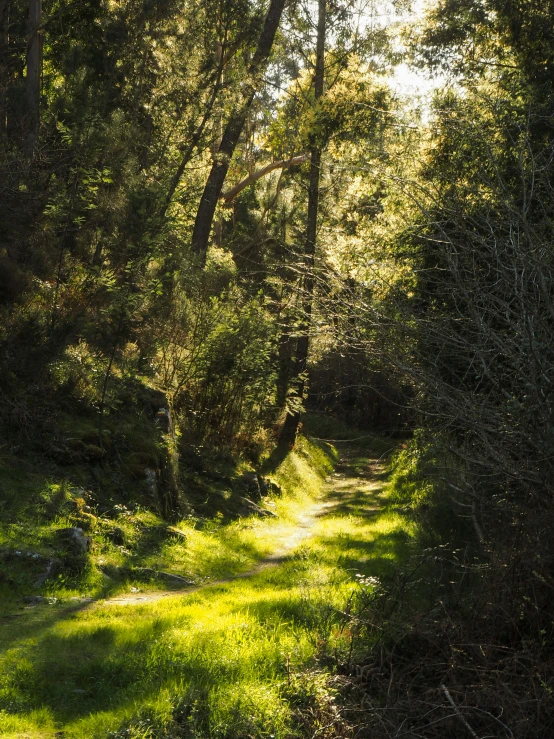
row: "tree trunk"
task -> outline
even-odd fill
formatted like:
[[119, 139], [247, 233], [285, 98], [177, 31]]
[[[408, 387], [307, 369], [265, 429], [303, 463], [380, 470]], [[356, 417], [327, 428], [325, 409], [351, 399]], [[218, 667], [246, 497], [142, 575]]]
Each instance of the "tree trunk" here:
[[26, 80], [26, 98], [28, 121], [26, 152], [31, 155], [37, 142], [40, 119], [40, 91], [42, 60], [42, 39], [39, 29], [41, 24], [42, 8], [42, 0], [29, 0], [29, 13], [27, 29], [28, 38]]
[[9, 42], [8, 28], [9, 20], [9, 0], [0, 0], [0, 147], [4, 139], [7, 131], [7, 100], [9, 85], [11, 77], [8, 60], [9, 50], [8, 46]]
[[192, 238], [192, 249], [199, 257], [202, 267], [205, 263], [214, 214], [232, 156], [240, 137], [249, 110], [261, 83], [261, 76], [268, 60], [286, 0], [271, 0], [270, 5], [256, 51], [252, 59], [247, 75], [247, 79], [240, 98], [228, 121], [198, 208]]
[[[322, 153], [322, 144], [317, 131], [313, 131], [310, 137], [310, 165], [309, 190], [304, 258], [304, 270], [303, 323], [301, 327], [296, 349], [295, 371], [297, 378], [297, 395], [301, 402], [307, 385], [306, 371], [309, 348], [314, 286], [314, 272], [319, 202], [319, 183]], [[318, 0], [318, 17], [316, 63], [314, 82], [316, 107], [324, 92], [324, 63], [326, 20], [326, 0]], [[296, 440], [301, 414], [299, 408], [287, 413], [280, 437], [280, 443], [292, 447]]]
[[286, 406], [287, 394], [293, 369], [293, 340], [290, 335], [290, 327], [286, 324], [282, 329], [279, 339], [278, 350], [278, 369], [276, 385], [276, 406], [280, 414]]

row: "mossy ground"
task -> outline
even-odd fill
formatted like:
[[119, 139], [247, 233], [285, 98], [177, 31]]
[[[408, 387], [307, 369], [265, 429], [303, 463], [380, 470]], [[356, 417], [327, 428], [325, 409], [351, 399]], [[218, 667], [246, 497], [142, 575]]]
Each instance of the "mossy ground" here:
[[[248, 518], [222, 524], [217, 515], [199, 528], [193, 518], [177, 523], [187, 539], [159, 537], [148, 544], [136, 521], [159, 526], [152, 513], [122, 511], [117, 519], [131, 542], [134, 530], [139, 542], [126, 552], [106, 547], [94, 552], [90, 572], [75, 577], [72, 583], [56, 582], [46, 591], [60, 599], [55, 604], [26, 609], [13, 596], [4, 601], [1, 632], [0, 735], [7, 737], [206, 737], [274, 737], [278, 739], [307, 736], [303, 716], [310, 716], [311, 726], [328, 719], [334, 699], [327, 672], [330, 656], [348, 652], [351, 636], [340, 613], [357, 592], [369, 587], [367, 577], [385, 577], [413, 553], [418, 530], [397, 511], [387, 508], [382, 468], [371, 468], [377, 455], [367, 448], [351, 453], [333, 475], [336, 454], [328, 444], [303, 440], [294, 452], [284, 455], [273, 472], [282, 492], [268, 501], [280, 518]], [[207, 585], [196, 592], [176, 594], [153, 603], [119, 606], [102, 601], [107, 594], [146, 586], [133, 580], [105, 581], [97, 567], [99, 560], [123, 561], [132, 556], [141, 564], [182, 573]], [[323, 495], [321, 511], [313, 524], [310, 536], [278, 565], [248, 577], [210, 586], [208, 581], [246, 571], [274, 550], [299, 519]], [[92, 601], [71, 601], [73, 595], [91, 595]]]

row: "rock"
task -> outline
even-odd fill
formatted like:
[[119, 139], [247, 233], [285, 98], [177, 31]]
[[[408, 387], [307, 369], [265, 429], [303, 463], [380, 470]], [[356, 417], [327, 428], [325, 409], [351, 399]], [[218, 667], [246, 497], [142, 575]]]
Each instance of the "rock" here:
[[68, 528], [60, 529], [56, 532], [58, 537], [72, 553], [80, 555], [85, 554], [90, 551], [92, 544], [92, 540], [90, 536], [86, 536], [82, 528], [78, 527], [70, 527]]
[[32, 595], [34, 596], [25, 596], [21, 599], [23, 603], [30, 605], [52, 605], [57, 602], [57, 598]]
[[46, 569], [35, 581], [33, 585], [36, 589], [42, 586], [46, 580], [53, 576], [59, 571], [61, 564], [60, 560], [56, 558], [51, 558], [48, 562]]
[[254, 472], [245, 472], [239, 479], [241, 486], [246, 489], [251, 496], [258, 500], [260, 500], [262, 496], [262, 490], [260, 485], [260, 481], [258, 475]]
[[257, 504], [251, 500], [243, 497], [241, 501], [243, 505], [243, 510], [245, 513], [245, 515], [255, 514], [259, 515], [263, 517], [272, 517], [276, 518], [278, 517], [276, 513], [267, 509], [261, 507]]
[[266, 480], [260, 475], [254, 472], [246, 472], [241, 476], [240, 481], [241, 483], [255, 499], [259, 500], [271, 492], [281, 493], [280, 487], [270, 480]]
[[[45, 567], [45, 569], [37, 578], [32, 585], [36, 588], [41, 587], [47, 579], [53, 576], [59, 571], [61, 564], [60, 559], [46, 556], [37, 552], [17, 550], [0, 550], [0, 558], [5, 562], [16, 559], [20, 561], [23, 560], [32, 564]], [[11, 584], [15, 581], [5, 573], [0, 572], [0, 581]]]

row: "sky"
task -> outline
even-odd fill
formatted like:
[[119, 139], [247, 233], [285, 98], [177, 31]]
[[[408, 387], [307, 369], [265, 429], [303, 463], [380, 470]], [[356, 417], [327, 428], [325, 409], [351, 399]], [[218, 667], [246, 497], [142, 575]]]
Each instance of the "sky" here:
[[[396, 68], [391, 80], [392, 87], [402, 95], [425, 96], [430, 94], [445, 81], [441, 76], [430, 77], [419, 70], [411, 68], [406, 64], [400, 64]], [[432, 5], [431, 0], [412, 0], [412, 5], [411, 12], [404, 14], [401, 21], [406, 23], [416, 21], [422, 18], [426, 7]]]
[[[405, 0], [399, 1], [411, 5], [410, 11], [398, 12], [399, 0], [350, 0], [349, 4], [358, 27], [361, 32], [369, 26], [376, 28], [389, 26], [391, 23], [401, 25], [416, 21], [423, 17], [425, 8], [433, 5], [434, 0]], [[428, 95], [445, 81], [441, 78], [428, 76], [421, 71], [411, 68], [406, 64], [399, 64], [391, 78], [392, 87], [400, 94], [419, 97]], [[317, 16], [317, 5], [315, 0], [308, 0], [310, 11], [314, 20]]]

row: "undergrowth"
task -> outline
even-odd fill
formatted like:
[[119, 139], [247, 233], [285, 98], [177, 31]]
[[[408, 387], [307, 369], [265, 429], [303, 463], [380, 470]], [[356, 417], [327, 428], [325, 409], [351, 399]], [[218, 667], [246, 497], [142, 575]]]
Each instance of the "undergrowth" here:
[[358, 736], [386, 739], [399, 736], [412, 738], [475, 737], [534, 739], [551, 736], [554, 729], [553, 666], [554, 633], [550, 607], [552, 555], [549, 546], [533, 547], [533, 543], [549, 541], [550, 522], [536, 510], [532, 527], [516, 508], [510, 511], [490, 496], [489, 507], [472, 505], [471, 496], [463, 497], [464, 477], [457, 462], [443, 446], [417, 435], [394, 456], [389, 486], [391, 504], [415, 523], [419, 545], [411, 558], [388, 579], [356, 595], [344, 622], [353, 635], [349, 657], [336, 663], [343, 680], [341, 695], [344, 721], [357, 725]]

